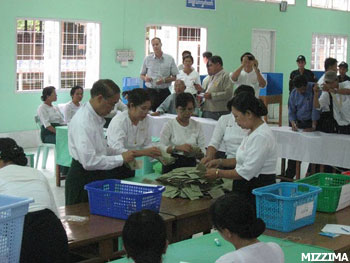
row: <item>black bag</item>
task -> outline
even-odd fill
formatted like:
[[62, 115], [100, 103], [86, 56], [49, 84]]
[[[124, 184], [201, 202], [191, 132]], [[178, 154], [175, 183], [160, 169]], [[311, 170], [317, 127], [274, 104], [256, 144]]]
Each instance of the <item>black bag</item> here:
[[331, 95], [330, 92], [328, 92], [330, 101], [330, 111], [328, 112], [323, 112], [320, 114], [320, 118], [317, 124], [317, 130], [327, 133], [337, 133], [337, 123], [333, 115], [333, 100]]

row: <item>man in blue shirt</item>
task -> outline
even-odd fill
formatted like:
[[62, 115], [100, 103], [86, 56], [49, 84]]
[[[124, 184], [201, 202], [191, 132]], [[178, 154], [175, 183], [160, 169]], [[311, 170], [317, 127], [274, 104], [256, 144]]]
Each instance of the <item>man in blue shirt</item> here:
[[[293, 84], [294, 88], [291, 92], [289, 97], [288, 108], [288, 113], [290, 125], [293, 131], [297, 131], [302, 128], [306, 132], [314, 131], [316, 129], [317, 121], [319, 118], [319, 111], [314, 108], [314, 98], [313, 87], [314, 83], [310, 82], [308, 84], [307, 78], [303, 75], [297, 75], [293, 80]], [[291, 178], [295, 177], [295, 170], [296, 162], [293, 160], [288, 160], [288, 167], [286, 173], [286, 177]]]

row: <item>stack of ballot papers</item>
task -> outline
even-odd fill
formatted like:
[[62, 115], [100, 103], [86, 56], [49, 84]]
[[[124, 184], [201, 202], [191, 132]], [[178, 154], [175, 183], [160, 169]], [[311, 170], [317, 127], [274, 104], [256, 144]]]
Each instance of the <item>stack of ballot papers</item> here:
[[349, 225], [331, 224], [326, 224], [322, 230], [321, 229], [322, 233], [328, 234], [328, 236], [333, 237], [339, 236], [341, 234], [350, 235], [350, 227]]
[[171, 198], [180, 197], [184, 198], [188, 198], [191, 200], [195, 200], [200, 198], [204, 196], [210, 196], [213, 198], [217, 198], [224, 195], [224, 191], [230, 191], [232, 187], [232, 180], [224, 181], [221, 179], [212, 180], [208, 179], [204, 176], [206, 171], [205, 165], [200, 164], [195, 167], [187, 167], [177, 168], [168, 173], [164, 174], [157, 178], [157, 180], [166, 186], [166, 190], [163, 192], [163, 196]]

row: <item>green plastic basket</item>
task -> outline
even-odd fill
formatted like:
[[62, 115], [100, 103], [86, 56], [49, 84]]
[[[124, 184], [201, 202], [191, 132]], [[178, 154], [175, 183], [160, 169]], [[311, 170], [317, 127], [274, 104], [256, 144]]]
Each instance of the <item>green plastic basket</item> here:
[[322, 188], [322, 192], [318, 195], [317, 211], [324, 212], [335, 212], [337, 208], [341, 191], [343, 185], [350, 183], [350, 177], [346, 175], [337, 174], [323, 173], [318, 173], [311, 176], [302, 179], [295, 182], [309, 184], [315, 186], [319, 186]]

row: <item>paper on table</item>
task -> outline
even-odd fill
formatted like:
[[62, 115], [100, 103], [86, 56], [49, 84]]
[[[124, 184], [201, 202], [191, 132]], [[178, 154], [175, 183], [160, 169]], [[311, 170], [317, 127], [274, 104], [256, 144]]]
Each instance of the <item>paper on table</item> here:
[[335, 211], [337, 211], [346, 207], [350, 205], [350, 184], [345, 184], [347, 185], [343, 185], [341, 191], [339, 200], [337, 210]]
[[320, 231], [325, 232], [340, 234], [350, 235], [350, 226], [346, 225], [332, 224], [326, 224], [324, 228]]

